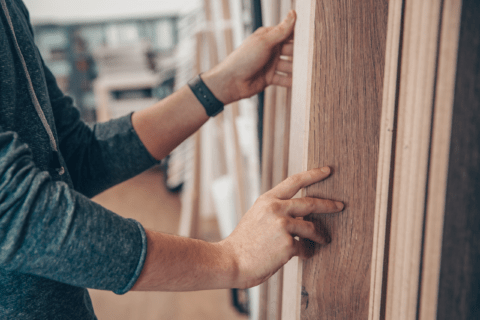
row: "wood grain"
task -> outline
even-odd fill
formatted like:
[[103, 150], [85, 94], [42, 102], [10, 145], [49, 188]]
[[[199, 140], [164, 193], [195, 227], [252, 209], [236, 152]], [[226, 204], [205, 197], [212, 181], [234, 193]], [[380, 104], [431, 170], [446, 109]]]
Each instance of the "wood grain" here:
[[453, 319], [457, 320], [480, 319], [480, 210], [480, 72], [480, 2], [473, 0], [464, 0], [462, 6], [461, 21], [452, 120], [452, 130], [449, 159], [442, 248], [437, 317], [438, 320]]
[[327, 246], [314, 245], [314, 257], [304, 262], [301, 319], [367, 319], [368, 313], [370, 278], [370, 269], [374, 230], [375, 192], [377, 169], [384, 69], [387, 22], [387, 2], [382, 0], [365, 2], [349, 1], [317, 0], [315, 16], [315, 39], [314, 44], [312, 90], [308, 152], [308, 169], [328, 165], [332, 167], [334, 172], [331, 178], [307, 189], [306, 195], [345, 201], [346, 209], [342, 213], [323, 216], [312, 215], [308, 218], [315, 222], [319, 229], [328, 230], [333, 242]]

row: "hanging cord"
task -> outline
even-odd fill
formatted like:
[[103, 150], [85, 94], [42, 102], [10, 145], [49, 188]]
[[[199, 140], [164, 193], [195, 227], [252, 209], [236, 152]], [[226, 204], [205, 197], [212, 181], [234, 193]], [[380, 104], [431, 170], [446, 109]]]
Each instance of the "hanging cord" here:
[[20, 48], [16, 37], [15, 32], [8, 9], [5, 0], [0, 0], [3, 9], [5, 13], [6, 19], [11, 31], [15, 48], [21, 62], [27, 81], [29, 94], [36, 111], [48, 135], [52, 151], [50, 162], [57, 171], [59, 175], [63, 175], [65, 171], [63, 167], [60, 163], [58, 148], [52, 131], [48, 123], [44, 113], [37, 98], [29, 72], [23, 55]]

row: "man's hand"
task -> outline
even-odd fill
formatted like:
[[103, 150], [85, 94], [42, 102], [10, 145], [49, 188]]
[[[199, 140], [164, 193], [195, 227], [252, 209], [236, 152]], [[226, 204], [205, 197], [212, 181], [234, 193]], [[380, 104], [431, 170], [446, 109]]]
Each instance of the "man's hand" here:
[[330, 174], [330, 169], [326, 167], [305, 172], [290, 177], [259, 198], [251, 209], [247, 212], [231, 235], [219, 243], [208, 243], [203, 241], [164, 234], [146, 230], [148, 246], [146, 260], [140, 276], [132, 290], [143, 291], [183, 291], [228, 288], [246, 288], [260, 284], [272, 275], [291, 258], [296, 255], [302, 256], [305, 252], [301, 241], [295, 240], [295, 235], [326, 245], [330, 240], [316, 230], [312, 222], [305, 221], [301, 218], [311, 213], [331, 213], [344, 210], [341, 202], [306, 197], [291, 199], [300, 189], [327, 178]]
[[[217, 98], [225, 104], [253, 95], [263, 90], [267, 85], [274, 84], [284, 86], [290, 86], [292, 81], [292, 63], [293, 45], [292, 38], [295, 21], [295, 14], [292, 10], [286, 19], [277, 26], [268, 28], [261, 28], [252, 35], [236, 50], [218, 65], [211, 70], [202, 74], [202, 79]], [[185, 139], [196, 131], [209, 119], [204, 108], [196, 98], [188, 86], [184, 86], [173, 94], [150, 107], [136, 112], [132, 116], [132, 124], [140, 139], [152, 156], [159, 160], [165, 157]]]
[[321, 244], [326, 244], [330, 242], [326, 235], [321, 235], [312, 222], [301, 219], [311, 213], [332, 213], [341, 211], [344, 207], [343, 203], [334, 201], [307, 197], [291, 199], [300, 189], [327, 178], [330, 174], [330, 167], [307, 171], [290, 177], [259, 198], [251, 209], [247, 212], [231, 235], [219, 244], [234, 257], [233, 260], [237, 262], [238, 278], [235, 287], [246, 288], [260, 284], [272, 275], [295, 255], [303, 256], [305, 252], [302, 241], [295, 240], [295, 236], [308, 239]]
[[281, 23], [274, 27], [260, 28], [243, 42], [240, 46], [223, 61], [211, 70], [204, 73], [202, 78], [214, 95], [225, 104], [249, 97], [262, 91], [267, 86], [272, 84], [289, 87], [292, 82], [292, 66], [293, 44], [292, 39], [296, 16], [293, 9]]

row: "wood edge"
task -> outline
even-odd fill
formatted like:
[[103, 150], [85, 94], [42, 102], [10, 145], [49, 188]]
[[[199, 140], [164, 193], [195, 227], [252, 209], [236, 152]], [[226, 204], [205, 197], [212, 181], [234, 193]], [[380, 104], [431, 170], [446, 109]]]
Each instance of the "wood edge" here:
[[396, 104], [397, 82], [397, 74], [399, 62], [399, 53], [403, 0], [394, 0], [389, 3], [389, 8], [386, 51], [386, 59], [384, 77], [380, 134], [379, 152], [377, 176], [376, 197], [374, 230], [374, 234], [372, 254], [372, 260], [369, 308], [368, 320], [373, 320], [380, 319], [380, 315], [382, 299], [383, 278], [385, 243], [388, 205], [390, 197], [390, 181], [392, 150], [394, 142], [393, 137]]
[[431, 155], [425, 227], [424, 251], [420, 299], [419, 320], [432, 320], [436, 319], [439, 279], [440, 272], [445, 200], [447, 183], [453, 106], [457, 57], [461, 15], [461, 0], [445, 0], [444, 4], [442, 22], [438, 66], [437, 87], [434, 108], [435, 112], [433, 121]]
[[[289, 176], [307, 169], [307, 156], [309, 129], [309, 121], [311, 97], [312, 68], [313, 60], [314, 30], [314, 24], [316, 0], [308, 1], [297, 1], [295, 7], [297, 14], [296, 36], [294, 40], [293, 81], [291, 107], [288, 170]], [[303, 261], [297, 257], [293, 257], [284, 267], [282, 307], [282, 320], [295, 320], [300, 319], [300, 310]], [[302, 158], [298, 159], [298, 154], [302, 154]], [[301, 19], [307, 15], [308, 19]], [[306, 49], [304, 43], [308, 44]]]
[[421, 247], [425, 202], [426, 181], [428, 166], [428, 154], [430, 143], [431, 114], [433, 105], [433, 95], [435, 68], [435, 63], [437, 56], [437, 44], [439, 32], [440, 6], [440, 0], [428, 2], [410, 2], [406, 7], [404, 43], [402, 51], [402, 69], [400, 89], [398, 138], [396, 148], [394, 189], [392, 211], [392, 240], [389, 254], [388, 287], [386, 306], [386, 319], [413, 319], [416, 315], [419, 284]]

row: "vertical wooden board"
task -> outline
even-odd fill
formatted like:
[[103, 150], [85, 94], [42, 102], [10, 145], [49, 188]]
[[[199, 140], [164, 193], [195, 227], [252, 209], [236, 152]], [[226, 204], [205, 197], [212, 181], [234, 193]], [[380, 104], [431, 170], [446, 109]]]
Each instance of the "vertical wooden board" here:
[[462, 6], [455, 89], [453, 109], [451, 142], [449, 160], [442, 249], [437, 318], [439, 320], [453, 319], [457, 320], [480, 319], [480, 199], [480, 64], [480, 3], [475, 0], [464, 0]]
[[[309, 119], [311, 104], [311, 92], [313, 65], [314, 35], [314, 24], [316, 0], [310, 0], [308, 1], [295, 1], [295, 8], [297, 15], [297, 19], [295, 29], [294, 48], [291, 101], [289, 140], [288, 173], [289, 176], [306, 170], [307, 165], [309, 130]], [[293, 257], [284, 267], [282, 302], [282, 320], [295, 320], [300, 319], [301, 290], [302, 284], [302, 260], [297, 257]], [[304, 189], [296, 195], [305, 194]]]
[[403, 10], [403, 0], [395, 0], [389, 2], [388, 11], [388, 19], [383, 90], [382, 110], [380, 124], [380, 135], [377, 176], [375, 214], [372, 256], [369, 309], [369, 320], [380, 319], [383, 305], [385, 301], [386, 273], [388, 261], [385, 257], [385, 250], [388, 250], [389, 220], [393, 167], [392, 162], [395, 143], [395, 125], [396, 121], [397, 87], [398, 71], [400, 63], [399, 51], [401, 46], [401, 34]]
[[396, 148], [392, 206], [392, 229], [389, 256], [386, 311], [386, 319], [416, 319], [419, 282], [424, 219], [432, 116], [440, 17], [441, 1], [433, 0], [422, 2], [405, 2], [405, 24], [403, 38], [402, 63], [399, 87], [400, 89], [398, 107], [398, 124]]
[[363, 2], [351, 0], [317, 0], [315, 23], [315, 36], [313, 62], [312, 95], [308, 151], [308, 169], [328, 165], [332, 167], [334, 172], [332, 177], [307, 189], [306, 195], [345, 201], [346, 209], [342, 213], [323, 216], [313, 215], [309, 217], [321, 229], [326, 228], [332, 236], [332, 243], [327, 246], [315, 245], [315, 256], [304, 262], [301, 319], [366, 319], [368, 315], [370, 272], [374, 224], [375, 194], [384, 67], [387, 20], [387, 2], [383, 0]]
[[460, 28], [461, 0], [446, 0], [443, 4], [442, 22], [437, 73], [436, 88], [432, 129], [432, 139], [430, 155], [429, 175], [426, 212], [422, 264], [420, 301], [418, 320], [436, 320], [441, 255], [441, 251], [448, 169], [453, 104], [459, 33]]
[[[276, 88], [275, 127], [274, 152], [272, 171], [272, 185], [274, 186], [288, 177], [288, 155], [289, 139], [290, 117], [290, 103], [288, 100], [290, 90], [278, 87]], [[270, 320], [276, 320], [281, 319], [283, 284], [283, 268], [282, 268], [268, 280], [268, 296], [267, 319]]]

